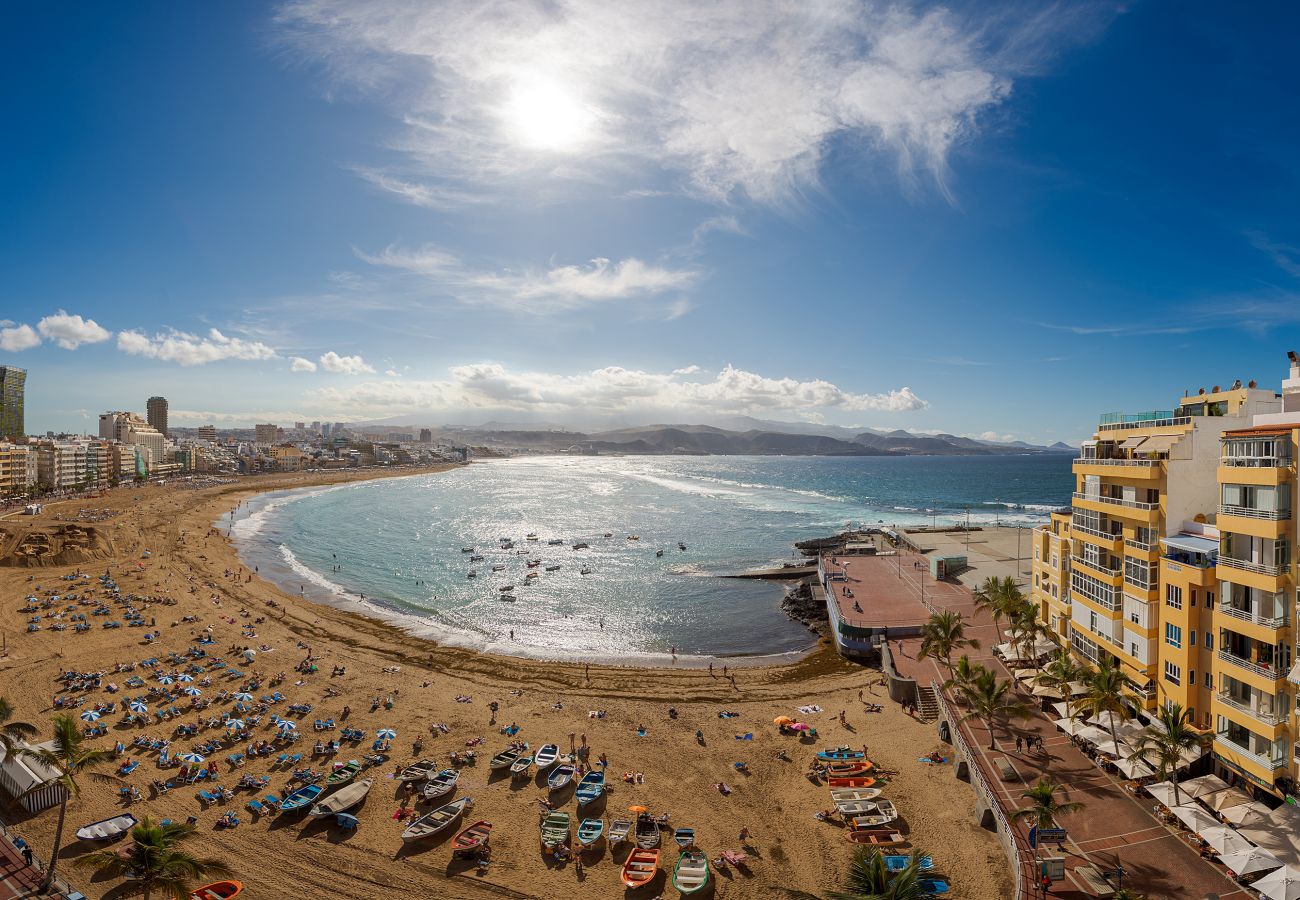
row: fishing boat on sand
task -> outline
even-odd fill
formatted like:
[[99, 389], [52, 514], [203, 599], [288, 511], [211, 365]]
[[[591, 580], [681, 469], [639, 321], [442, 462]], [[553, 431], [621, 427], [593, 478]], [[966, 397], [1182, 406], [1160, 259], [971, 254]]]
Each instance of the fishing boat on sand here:
[[651, 849], [659, 846], [661, 836], [658, 822], [652, 817], [643, 814], [639, 816], [635, 828], [635, 840], [638, 847], [644, 849]]
[[567, 812], [557, 811], [551, 811], [543, 820], [541, 824], [541, 841], [544, 847], [549, 850], [566, 841], [570, 830], [570, 816]]
[[454, 851], [462, 851], [473, 850], [488, 842], [493, 825], [490, 821], [480, 820], [472, 824], [457, 834], [451, 843]]
[[527, 774], [534, 762], [534, 758], [530, 755], [520, 757], [511, 764], [510, 769], [512, 776], [518, 777]]
[[576, 795], [579, 805], [590, 804], [599, 798], [605, 789], [605, 777], [603, 771], [592, 771], [583, 776], [576, 790]]
[[832, 789], [830, 793], [833, 802], [871, 801], [879, 797], [882, 792], [879, 788], [859, 789], [844, 788], [842, 789]]
[[347, 763], [334, 771], [326, 778], [326, 786], [333, 787], [343, 785], [353, 780], [359, 772], [361, 768], [359, 761], [350, 759]]
[[869, 788], [873, 786], [877, 783], [877, 779], [872, 777], [854, 776], [845, 776], [837, 777], [833, 776], [828, 779], [828, 785], [832, 788]]
[[590, 846], [598, 842], [604, 831], [604, 821], [600, 818], [586, 818], [580, 823], [577, 834], [577, 841], [583, 846]]
[[396, 776], [397, 780], [402, 782], [426, 780], [436, 768], [435, 761], [428, 759], [424, 759], [409, 765]]
[[77, 838], [84, 841], [104, 841], [113, 840], [129, 832], [139, 822], [133, 814], [125, 813], [113, 817], [83, 826], [76, 831]]
[[627, 840], [633, 826], [633, 822], [626, 820], [614, 820], [610, 822], [608, 833], [608, 841], [612, 844], [617, 844]]
[[858, 760], [846, 762], [831, 763], [825, 766], [826, 774], [832, 776], [848, 776], [860, 774], [870, 771], [874, 768], [874, 763], [867, 760]]
[[659, 849], [635, 849], [629, 855], [622, 869], [621, 880], [623, 885], [629, 888], [636, 888], [647, 884], [654, 879], [658, 869], [660, 853]]
[[432, 775], [422, 788], [422, 794], [424, 798], [429, 800], [436, 799], [450, 793], [455, 787], [460, 774], [458, 770], [446, 769]]
[[534, 761], [539, 771], [545, 770], [556, 763], [559, 758], [559, 749], [557, 745], [553, 744], [544, 744], [537, 752]]
[[693, 828], [686, 827], [676, 828], [673, 834], [674, 841], [684, 850], [690, 848], [694, 843], [695, 837], [695, 833]]
[[548, 787], [553, 791], [559, 790], [563, 788], [571, 782], [576, 771], [575, 767], [571, 764], [565, 763], [556, 767], [548, 777]]
[[896, 846], [906, 843], [906, 838], [902, 833], [891, 829], [870, 828], [847, 830], [844, 837], [851, 843], [876, 846]]
[[674, 868], [673, 885], [681, 894], [692, 894], [703, 890], [709, 882], [710, 872], [707, 856], [703, 853], [698, 851], [688, 851], [681, 854]]
[[372, 779], [364, 779], [341, 788], [325, 799], [315, 804], [309, 811], [309, 817], [319, 818], [344, 812], [361, 803], [365, 799], [371, 788], [373, 783]]
[[490, 759], [489, 764], [489, 770], [496, 771], [509, 768], [524, 755], [527, 748], [526, 744], [522, 747], [511, 747], [499, 752]]
[[189, 896], [191, 900], [233, 900], [242, 894], [243, 888], [242, 882], [231, 880], [222, 880], [205, 885], [191, 892]]
[[858, 760], [864, 760], [866, 755], [862, 751], [852, 750], [846, 746], [842, 746], [832, 749], [819, 751], [816, 755], [818, 759], [823, 760], [835, 761]]
[[454, 801], [436, 809], [410, 823], [402, 833], [402, 841], [409, 842], [431, 837], [449, 828], [460, 816], [466, 808], [472, 807], [473, 799], [466, 797]]
[[301, 812], [310, 808], [317, 798], [323, 791], [323, 787], [318, 784], [311, 784], [297, 789], [286, 796], [279, 807], [281, 813]]

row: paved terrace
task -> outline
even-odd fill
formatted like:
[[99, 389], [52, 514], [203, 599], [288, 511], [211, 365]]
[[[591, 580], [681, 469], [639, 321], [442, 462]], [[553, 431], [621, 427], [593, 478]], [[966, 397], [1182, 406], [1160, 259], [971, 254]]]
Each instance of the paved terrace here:
[[[908, 557], [905, 562], [902, 557], [842, 556], [828, 553], [823, 556], [824, 569], [830, 576], [829, 589], [832, 600], [836, 603], [840, 620], [853, 627], [878, 629], [887, 627], [891, 634], [917, 633], [930, 614], [916, 593], [898, 591], [899, 578], [894, 569], [904, 565], [910, 567], [916, 563], [915, 557]], [[844, 579], [835, 579], [836, 574], [842, 574]]]
[[1028, 527], [994, 526], [966, 532], [932, 532], [904, 530], [907, 539], [931, 556], [967, 556], [969, 568], [957, 574], [957, 580], [973, 589], [990, 577], [1014, 576], [1018, 583], [1026, 584], [1031, 575], [1032, 551], [1032, 529]]
[[[1113, 870], [1120, 861], [1127, 872], [1122, 886], [1157, 897], [1200, 898], [1216, 892], [1222, 900], [1246, 900], [1254, 896], [1226, 877], [1222, 868], [1202, 859], [1178, 831], [1159, 822], [1153, 814], [1154, 800], [1138, 800], [1125, 791], [1122, 781], [1105, 773], [1058, 731], [1043, 713], [1026, 722], [1013, 722], [1011, 733], [997, 728], [998, 751], [989, 751], [990, 735], [986, 723], [973, 721], [960, 725], [986, 779], [1008, 812], [1025, 805], [1020, 795], [1042, 775], [1062, 785], [1067, 800], [1086, 803], [1086, 809], [1062, 820], [1070, 835], [1065, 849], [1067, 880], [1054, 885], [1048, 896], [1078, 900], [1095, 896], [1072, 871], [1089, 863], [1099, 870]], [[959, 585], [935, 581], [912, 566], [917, 557], [908, 553], [900, 563], [888, 557], [860, 559], [862, 577], [875, 587], [873, 597], [892, 579], [892, 593], [920, 600], [923, 580], [926, 599], [937, 609], [947, 608], [962, 613], [972, 624], [967, 633], [981, 642], [981, 649], [965, 651], [973, 659], [1009, 679], [1010, 673], [990, 652], [999, 641], [989, 616], [975, 613], [971, 591]], [[919, 638], [891, 640], [896, 668], [924, 685], [943, 679], [939, 665], [931, 660], [918, 661]], [[1046, 752], [1019, 754], [1003, 749], [1008, 743], [1013, 749], [1015, 736], [1041, 736]], [[1004, 784], [997, 773], [1002, 760], [1009, 760], [1023, 780]], [[1021, 846], [1027, 848], [1027, 826], [1017, 825]], [[1025, 694], [1024, 700], [1036, 709], [1037, 700]]]

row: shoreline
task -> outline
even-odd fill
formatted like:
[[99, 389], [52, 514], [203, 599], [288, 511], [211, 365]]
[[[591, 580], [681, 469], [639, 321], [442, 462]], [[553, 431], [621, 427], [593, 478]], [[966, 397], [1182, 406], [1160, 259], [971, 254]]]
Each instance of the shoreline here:
[[[529, 652], [527, 646], [508, 648], [493, 640], [475, 641], [473, 633], [442, 627], [427, 616], [396, 609], [332, 582], [328, 577], [297, 560], [290, 549], [281, 545], [279, 554], [272, 554], [270, 544], [259, 541], [260, 528], [251, 535], [238, 536], [238, 523], [248, 521], [248, 516], [229, 518], [229, 509], [212, 519], [212, 527], [222, 533], [237, 558], [248, 567], [268, 565], [277, 571], [254, 574], [254, 580], [277, 588], [282, 594], [364, 617], [440, 647], [453, 647], [471, 652], [543, 662], [568, 663], [587, 662], [611, 667], [654, 669], [706, 669], [712, 664], [743, 668], [788, 665], [813, 654], [826, 642], [824, 638], [809, 631], [807, 646], [778, 653], [671, 654], [667, 652], [592, 653], [576, 650], [569, 654]], [[277, 487], [239, 491], [235, 503], [239, 507], [252, 500], [281, 494], [284, 502], [370, 480], [363, 477], [336, 484], [308, 483], [288, 488]], [[780, 575], [769, 569], [750, 573], [708, 575], [713, 578], [796, 582], [807, 573]], [[449, 465], [391, 477], [420, 477], [452, 471], [462, 466]], [[298, 576], [301, 590], [295, 595], [287, 584], [291, 572]], [[282, 505], [278, 503], [250, 514], [259, 515]], [[805, 624], [787, 613], [790, 621]], [[286, 551], [294, 560], [281, 559]]]

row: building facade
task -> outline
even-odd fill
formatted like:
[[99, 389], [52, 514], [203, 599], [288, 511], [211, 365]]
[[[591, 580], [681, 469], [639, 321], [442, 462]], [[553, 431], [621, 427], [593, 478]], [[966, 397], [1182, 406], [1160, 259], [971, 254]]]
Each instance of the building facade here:
[[164, 397], [154, 396], [147, 399], [146, 419], [149, 426], [164, 436], [168, 435], [168, 402]]
[[25, 388], [26, 370], [10, 366], [0, 366], [0, 438], [12, 441], [17, 441], [25, 437]]

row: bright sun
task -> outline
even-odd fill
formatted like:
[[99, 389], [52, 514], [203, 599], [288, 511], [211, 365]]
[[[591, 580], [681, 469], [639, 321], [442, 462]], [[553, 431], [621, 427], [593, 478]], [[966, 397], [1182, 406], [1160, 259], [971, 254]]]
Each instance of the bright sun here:
[[593, 123], [594, 116], [572, 93], [557, 83], [544, 79], [531, 79], [517, 82], [503, 111], [506, 126], [518, 142], [538, 150], [561, 151], [573, 149], [587, 136]]

